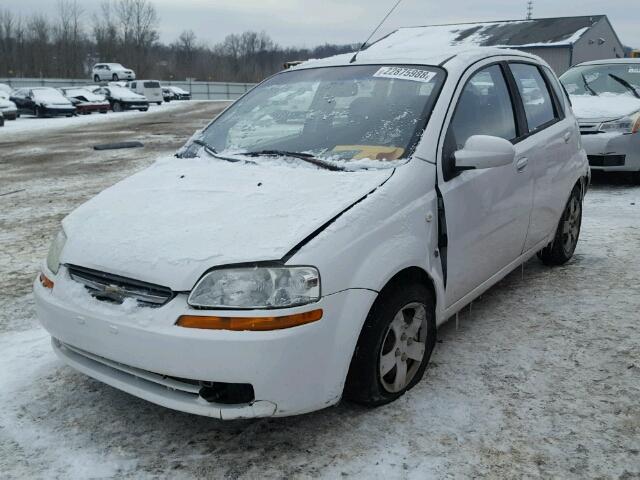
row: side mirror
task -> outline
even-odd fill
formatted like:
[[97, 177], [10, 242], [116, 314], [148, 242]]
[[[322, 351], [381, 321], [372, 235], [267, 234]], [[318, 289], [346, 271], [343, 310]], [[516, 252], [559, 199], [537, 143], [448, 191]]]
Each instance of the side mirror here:
[[512, 143], [502, 138], [492, 136], [480, 135], [476, 135], [470, 137], [466, 142], [463, 149], [455, 152], [455, 165], [456, 169], [464, 170], [471, 169], [486, 169], [508, 165], [514, 163], [516, 152]]

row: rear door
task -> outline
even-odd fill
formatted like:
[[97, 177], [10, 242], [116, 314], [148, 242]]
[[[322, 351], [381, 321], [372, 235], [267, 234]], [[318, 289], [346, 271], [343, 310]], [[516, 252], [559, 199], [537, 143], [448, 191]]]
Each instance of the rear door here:
[[[485, 66], [479, 66], [463, 75], [454, 99], [455, 110], [449, 112], [445, 125], [445, 133], [441, 148], [439, 187], [446, 219], [446, 267], [447, 273], [446, 296], [447, 308], [462, 299], [520, 256], [525, 242], [531, 210], [533, 190], [533, 175], [528, 163], [534, 144], [522, 140], [521, 124], [506, 62], [485, 62]], [[467, 139], [474, 135], [489, 135], [503, 138], [512, 142], [517, 150], [513, 164], [489, 169], [457, 171], [453, 168], [455, 162], [453, 154], [464, 146]]]
[[525, 250], [531, 249], [550, 236], [554, 231], [566, 199], [559, 198], [559, 193], [568, 192], [567, 188], [558, 186], [567, 177], [565, 170], [571, 157], [570, 148], [576, 141], [574, 124], [565, 117], [564, 109], [558, 96], [562, 91], [556, 92], [549, 78], [541, 66], [533, 63], [511, 62], [509, 68], [515, 82], [525, 115], [526, 132], [526, 141], [530, 141], [539, 146], [528, 155], [534, 181], [534, 194], [530, 225], [525, 245]]

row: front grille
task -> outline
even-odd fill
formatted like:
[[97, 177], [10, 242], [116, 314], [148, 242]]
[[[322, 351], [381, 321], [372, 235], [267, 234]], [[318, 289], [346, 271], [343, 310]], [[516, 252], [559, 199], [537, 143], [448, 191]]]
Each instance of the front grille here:
[[170, 288], [148, 283], [86, 268], [73, 265], [67, 265], [70, 276], [73, 280], [84, 285], [91, 295], [95, 297], [96, 299], [113, 303], [122, 304], [126, 299], [131, 298], [135, 300], [142, 306], [159, 307], [166, 304], [174, 297], [174, 293]]
[[605, 167], [624, 166], [626, 157], [625, 155], [589, 155], [588, 159], [590, 166]]
[[599, 130], [600, 124], [598, 123], [579, 123], [580, 133], [583, 135], [595, 134], [604, 133]]

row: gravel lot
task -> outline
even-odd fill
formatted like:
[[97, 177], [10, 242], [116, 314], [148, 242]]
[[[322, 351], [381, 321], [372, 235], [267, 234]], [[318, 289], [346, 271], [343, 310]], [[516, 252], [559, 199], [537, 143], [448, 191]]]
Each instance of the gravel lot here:
[[[0, 478], [339, 478], [343, 477], [372, 478], [640, 478], [640, 187], [608, 177], [597, 179], [586, 199], [583, 232], [575, 258], [564, 267], [550, 269], [533, 260], [497, 285], [460, 317], [459, 328], [451, 321], [439, 330], [439, 342], [424, 380], [398, 402], [372, 411], [346, 404], [300, 417], [224, 423], [168, 410], [135, 398], [75, 372], [57, 360], [35, 318], [30, 286], [59, 222], [70, 210], [106, 187], [149, 164], [157, 156], [174, 150], [221, 109], [223, 104], [194, 102], [121, 118], [70, 123], [53, 130], [46, 124], [0, 133], [0, 385]], [[91, 145], [118, 140], [142, 140], [145, 149], [93, 152]]]

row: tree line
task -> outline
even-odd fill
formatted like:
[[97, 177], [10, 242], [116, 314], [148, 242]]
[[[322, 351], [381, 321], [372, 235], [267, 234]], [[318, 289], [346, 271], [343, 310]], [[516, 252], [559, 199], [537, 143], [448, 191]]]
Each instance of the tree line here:
[[247, 32], [229, 35], [220, 43], [212, 45], [200, 41], [192, 30], [185, 30], [173, 43], [165, 44], [159, 40], [159, 16], [151, 0], [103, 0], [98, 10], [92, 13], [85, 10], [79, 0], [57, 0], [55, 15], [36, 13], [21, 17], [8, 9], [0, 9], [0, 77], [89, 78], [92, 66], [99, 62], [117, 62], [135, 70], [139, 78], [153, 78], [161, 80], [184, 80], [188, 78], [205, 81], [257, 82], [282, 69], [283, 62], [319, 58], [354, 50], [354, 45], [325, 45], [310, 49], [283, 48], [278, 45], [264, 32]]

